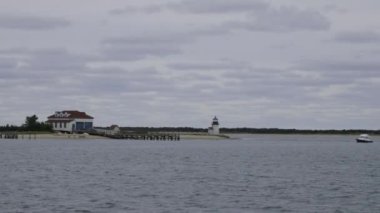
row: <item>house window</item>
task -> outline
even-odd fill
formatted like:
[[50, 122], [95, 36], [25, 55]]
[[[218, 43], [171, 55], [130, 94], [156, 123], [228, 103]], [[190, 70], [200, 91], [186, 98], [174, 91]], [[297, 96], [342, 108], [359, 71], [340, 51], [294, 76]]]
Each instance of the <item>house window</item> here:
[[92, 122], [85, 122], [84, 125], [84, 129], [86, 129], [87, 130], [92, 128]]
[[84, 122], [76, 122], [76, 130], [84, 130]]
[[64, 124], [64, 128], [68, 127], [66, 125], [66, 121]]
[[58, 124], [57, 126], [57, 122], [54, 122], [54, 127], [57, 128]]
[[62, 128], [62, 122], [58, 123], [60, 124], [59, 127]]

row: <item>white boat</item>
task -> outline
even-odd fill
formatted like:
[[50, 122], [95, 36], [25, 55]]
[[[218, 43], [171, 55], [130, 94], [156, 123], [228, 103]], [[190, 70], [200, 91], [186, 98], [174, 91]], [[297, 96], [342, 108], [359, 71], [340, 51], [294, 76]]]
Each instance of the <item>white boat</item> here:
[[372, 143], [373, 141], [368, 134], [361, 134], [357, 139], [356, 137], [356, 141], [359, 143]]

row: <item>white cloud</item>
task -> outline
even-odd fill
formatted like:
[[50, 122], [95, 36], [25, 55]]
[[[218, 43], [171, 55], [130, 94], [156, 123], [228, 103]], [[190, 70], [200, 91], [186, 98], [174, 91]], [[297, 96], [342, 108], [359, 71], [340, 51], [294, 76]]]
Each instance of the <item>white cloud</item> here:
[[313, 10], [303, 10], [293, 7], [282, 6], [282, 7], [252, 14], [252, 21], [240, 24], [241, 26], [254, 31], [266, 31], [289, 32], [301, 30], [328, 30], [330, 26], [329, 20], [324, 16], [318, 12]]
[[181, 1], [173, 3], [168, 3], [166, 6], [167, 9], [169, 9], [181, 12], [196, 13], [221, 13], [242, 12], [250, 12], [260, 10], [266, 10], [269, 6], [269, 4], [263, 1], [251, 0], [210, 0], [206, 1], [186, 0]]
[[145, 58], [149, 56], [164, 56], [181, 53], [181, 44], [189, 42], [189, 38], [184, 35], [163, 35], [161, 36], [147, 36], [143, 37], [121, 38], [110, 38], [103, 41], [102, 49], [102, 53], [106, 59], [115, 60], [137, 60]]
[[70, 25], [69, 21], [63, 18], [51, 17], [27, 16], [9, 15], [1, 15], [0, 13], [0, 28], [12, 29], [23, 30], [51, 30], [53, 29], [66, 27]]
[[379, 33], [375, 31], [357, 31], [355, 32], [341, 32], [339, 33], [335, 36], [335, 40], [339, 42], [356, 43], [361, 43], [359, 44], [368, 43], [370, 44], [375, 43], [379, 43], [380, 41], [380, 33]]

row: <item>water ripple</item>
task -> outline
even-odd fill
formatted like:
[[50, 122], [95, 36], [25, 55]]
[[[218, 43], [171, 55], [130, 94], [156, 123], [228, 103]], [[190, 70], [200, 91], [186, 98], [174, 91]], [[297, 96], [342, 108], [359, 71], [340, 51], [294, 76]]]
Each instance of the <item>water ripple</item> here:
[[308, 212], [378, 212], [380, 196], [380, 168], [378, 164], [380, 160], [380, 144], [375, 143], [370, 146], [359, 146], [355, 143], [347, 143], [343, 135], [341, 141], [336, 141], [339, 137], [292, 136], [298, 139], [292, 141], [290, 135], [283, 141], [280, 137], [259, 136], [244, 140], [222, 141], [182, 141], [178, 143], [159, 142], [121, 141], [30, 141], [24, 142], [0, 141], [0, 204], [2, 212], [92, 212], [96, 213], [105, 212]]

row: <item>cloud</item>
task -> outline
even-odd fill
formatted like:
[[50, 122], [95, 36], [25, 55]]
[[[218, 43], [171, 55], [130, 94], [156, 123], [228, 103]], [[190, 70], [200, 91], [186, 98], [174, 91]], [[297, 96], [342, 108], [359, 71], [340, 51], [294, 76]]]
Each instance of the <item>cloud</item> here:
[[246, 63], [242, 63], [223, 61], [217, 61], [211, 62], [213, 61], [209, 61], [205, 62], [180, 62], [168, 64], [168, 67], [175, 70], [202, 70], [207, 71], [218, 70], [222, 70], [241, 69], [246, 68], [248, 65]]
[[85, 56], [76, 55], [67, 51], [66, 49], [62, 48], [46, 48], [42, 49], [14, 49], [4, 50], [0, 51], [0, 57], [8, 58], [19, 65], [18, 68], [21, 69], [25, 69], [41, 71], [57, 71], [81, 69], [85, 66], [85, 63], [89, 61], [90, 58]]
[[64, 83], [65, 79], [73, 77], [86, 70], [86, 64], [90, 61], [90, 57], [81, 56], [73, 54], [64, 49], [57, 48], [35, 49], [27, 49], [20, 48], [16, 49], [0, 50], [0, 67], [2, 67], [2, 71], [0, 77], [9, 82], [17, 83], [23, 82], [22, 84], [26, 86], [31, 85], [37, 85], [43, 83], [56, 83]]
[[80, 70], [84, 68], [85, 64], [89, 59], [85, 56], [76, 55], [69, 52], [65, 49], [60, 48], [50, 49], [43, 49], [37, 50], [30, 52], [30, 58], [26, 61], [28, 69], [39, 70], [61, 71], [66, 70]]
[[274, 8], [264, 11], [257, 13], [253, 13], [250, 21], [236, 23], [237, 26], [250, 30], [255, 31], [261, 31], [284, 32], [289, 32], [307, 30], [315, 31], [324, 30], [328, 30], [330, 26], [329, 20], [318, 12], [313, 10], [302, 10], [295, 7], [283, 7], [278, 8]]
[[0, 58], [0, 88], [4, 87], [5, 89], [8, 85], [9, 81], [9, 79], [15, 78], [16, 76], [15, 72], [14, 72], [17, 66], [17, 61], [11, 58]]
[[109, 13], [113, 15], [131, 14], [138, 13], [145, 13], [149, 14], [162, 12], [165, 11], [173, 11], [183, 13], [210, 14], [211, 13], [217, 14], [226, 13], [233, 13], [246, 12], [265, 9], [270, 5], [265, 2], [254, 0], [237, 0], [233, 1], [229, 0], [214, 0], [202, 1], [186, 0], [176, 2], [171, 2], [163, 4], [157, 4], [146, 6], [141, 7], [129, 6], [124, 8], [112, 9]]
[[1, 58], [0, 56], [0, 69], [3, 70], [11, 69], [16, 67], [17, 65], [16, 61], [13, 60], [8, 58]]
[[380, 41], [380, 33], [373, 31], [352, 31], [350, 32], [341, 32], [335, 35], [335, 36], [334, 40], [339, 42], [354, 43], [379, 43]]
[[[204, 37], [213, 37], [233, 34], [237, 31], [250, 31], [269, 32], [273, 33], [280, 32], [313, 31], [327, 30], [330, 24], [326, 17], [314, 10], [300, 9], [296, 7], [284, 7], [286, 6], [275, 7], [263, 1], [234, 0], [210, 1], [203, 1], [185, 0], [180, 2], [161, 4], [156, 4], [144, 7], [138, 7], [130, 6], [123, 9], [117, 9], [110, 12], [112, 14], [123, 14], [127, 13], [132, 14], [138, 12], [153, 14], [147, 18], [156, 20], [161, 15], [168, 15], [166, 14], [158, 14], [158, 12], [169, 11], [186, 15], [192, 16], [199, 16], [200, 20], [203, 20], [202, 24], [194, 24], [194, 21], [199, 19], [190, 18], [189, 24], [190, 28], [174, 30], [172, 29], [164, 33], [160, 32], [145, 33], [144, 35], [110, 37], [105, 39], [101, 42], [100, 53], [104, 60], [115, 61], [136, 61], [146, 59], [150, 57], [157, 57], [159, 58], [182, 54], [185, 45], [191, 44]], [[222, 18], [225, 13], [231, 14], [231, 18]], [[178, 64], [177, 63], [178, 69], [187, 69]]]
[[194, 41], [191, 36], [184, 34], [168, 34], [166, 35], [157, 35], [134, 37], [127, 37], [109, 38], [102, 41], [101, 53], [105, 59], [114, 60], [124, 60], [129, 61], [140, 60], [150, 56], [162, 57], [181, 53], [181, 45]]
[[304, 62], [298, 66], [299, 69], [312, 70], [316, 70], [325, 73], [327, 72], [332, 73], [337, 73], [345, 75], [345, 74], [354, 72], [358, 74], [354, 76], [357, 77], [361, 75], [365, 77], [368, 75], [378, 75], [380, 68], [380, 61], [370, 60], [338, 60], [328, 59], [330, 60], [317, 61], [319, 60]]
[[173, 10], [178, 12], [197, 13], [228, 13], [245, 12], [249, 12], [268, 9], [269, 6], [270, 5], [262, 1], [250, 0], [210, 0], [206, 1], [188, 0], [182, 0], [184, 1], [173, 3], [168, 3], [166, 6], [167, 9]]
[[110, 67], [106, 68], [96, 68], [89, 70], [84, 74], [82, 75], [86, 80], [83, 86], [83, 90], [87, 90], [101, 94], [136, 94], [149, 93], [153, 95], [169, 91], [173, 84], [165, 76], [160, 73], [154, 68], [149, 68], [130, 70], [122, 68], [114, 67]]
[[[271, 66], [265, 67], [257, 67], [247, 64], [221, 62], [206, 62], [176, 63], [168, 65], [168, 68], [175, 70], [183, 70], [183, 75], [194, 76], [199, 76], [199, 79], [195, 78], [189, 79], [185, 83], [195, 96], [190, 96], [188, 100], [198, 101], [205, 97], [204, 102], [217, 101], [225, 103], [234, 100], [234, 102], [250, 102], [255, 103], [255, 107], [267, 107], [272, 110], [274, 105], [292, 106], [300, 104], [302, 105], [322, 103], [327, 104], [349, 103], [355, 100], [359, 101], [353, 105], [367, 104], [365, 100], [368, 96], [368, 92], [369, 88], [376, 90], [380, 89], [375, 83], [379, 83], [373, 79], [379, 79], [377, 70], [380, 64], [375, 62], [364, 62], [332, 61], [307, 62], [297, 67], [271, 68]], [[206, 76], [198, 75], [200, 74], [207, 74]], [[179, 73], [176, 80], [179, 80]]]
[[149, 14], [161, 12], [163, 9], [163, 7], [159, 5], [148, 5], [150, 6], [143, 7], [139, 7], [129, 6], [124, 8], [120, 8], [114, 9], [109, 11], [109, 14], [114, 15], [134, 14], [137, 13], [145, 13]]
[[70, 25], [69, 21], [63, 18], [51, 17], [26, 16], [6, 15], [0, 15], [0, 28], [10, 29], [25, 30], [49, 30], [66, 27]]
[[[181, 77], [179, 70], [183, 71], [182, 77], [186, 76], [189, 81], [182, 80], [198, 98], [204, 96], [208, 99], [222, 101], [234, 100], [235, 101], [243, 101], [249, 99], [264, 99], [269, 101], [285, 99], [287, 100], [296, 98], [292, 95], [295, 91], [300, 91], [314, 83], [312, 79], [308, 75], [296, 73], [291, 70], [286, 69], [266, 68], [254, 67], [250, 64], [238, 62], [214, 61], [216, 62], [208, 62], [174, 63], [167, 66], [178, 74], [177, 79]], [[191, 78], [187, 76], [197, 76], [197, 78]]]
[[380, 63], [378, 61], [364, 60], [348, 60], [329, 59], [321, 61], [310, 61], [302, 63], [291, 69], [302, 70], [302, 72], [317, 72], [319, 77], [316, 80], [315, 84], [310, 84], [314, 89], [313, 95], [317, 101], [318, 100], [329, 99], [329, 103], [338, 103], [343, 106], [346, 104], [357, 107], [362, 106], [368, 107], [369, 106], [374, 106], [373, 102], [380, 104], [379, 100], [374, 100], [370, 97], [374, 95], [373, 91], [377, 91], [380, 89], [379, 78]]
[[[135, 11], [146, 13], [147, 11], [162, 12], [166, 10], [184, 14], [203, 15], [221, 15], [233, 13], [236, 16], [231, 16], [230, 20], [228, 21], [221, 19], [223, 23], [210, 27], [223, 28], [225, 33], [236, 29], [244, 29], [252, 31], [281, 32], [308, 31], [313, 31], [328, 30], [330, 26], [330, 22], [327, 17], [315, 10], [309, 9], [300, 9], [294, 6], [279, 6], [277, 7], [266, 2], [258, 0], [213, 0], [203, 1], [193, 0], [182, 0], [182, 1], [154, 6], [154, 10], [146, 8], [134, 9], [129, 8], [118, 10], [114, 10], [112, 14], [119, 14], [128, 13], [132, 11], [137, 12]], [[238, 16], [239, 14], [244, 16], [247, 18], [242, 19]]]

